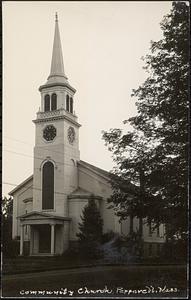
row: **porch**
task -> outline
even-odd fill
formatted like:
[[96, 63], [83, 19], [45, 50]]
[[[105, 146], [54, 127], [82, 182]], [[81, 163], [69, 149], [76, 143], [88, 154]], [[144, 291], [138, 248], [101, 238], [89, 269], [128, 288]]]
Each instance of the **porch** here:
[[19, 217], [20, 221], [20, 229], [21, 227], [20, 236], [20, 255], [24, 255], [24, 227], [27, 225], [29, 228], [30, 235], [29, 236], [29, 241], [30, 245], [29, 250], [29, 256], [49, 256], [60, 255], [68, 248], [69, 238], [69, 228], [70, 218], [57, 216], [44, 213], [34, 212], [29, 213]]

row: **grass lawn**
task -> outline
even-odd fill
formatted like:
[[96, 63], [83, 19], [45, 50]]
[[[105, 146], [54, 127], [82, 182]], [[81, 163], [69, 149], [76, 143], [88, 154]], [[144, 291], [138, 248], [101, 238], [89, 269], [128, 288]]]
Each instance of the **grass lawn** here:
[[84, 260], [77, 257], [24, 257], [16, 257], [18, 258], [3, 259], [3, 274], [16, 274], [30, 272], [49, 270], [68, 268], [81, 266], [88, 265], [95, 263], [93, 260], [84, 259]]

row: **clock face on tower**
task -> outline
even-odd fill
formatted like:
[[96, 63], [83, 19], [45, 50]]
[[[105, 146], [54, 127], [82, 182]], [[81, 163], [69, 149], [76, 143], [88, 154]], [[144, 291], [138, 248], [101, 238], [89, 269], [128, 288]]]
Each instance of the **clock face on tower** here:
[[75, 132], [74, 128], [70, 126], [68, 129], [68, 139], [71, 144], [74, 142], [75, 138]]
[[45, 127], [43, 131], [43, 138], [47, 141], [53, 141], [56, 136], [56, 129], [53, 125], [49, 125]]

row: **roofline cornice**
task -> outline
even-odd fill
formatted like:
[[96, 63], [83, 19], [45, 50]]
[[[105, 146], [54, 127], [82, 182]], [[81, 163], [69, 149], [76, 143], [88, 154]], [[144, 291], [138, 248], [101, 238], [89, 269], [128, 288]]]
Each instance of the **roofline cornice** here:
[[11, 197], [16, 191], [20, 189], [24, 186], [26, 185], [24, 184], [26, 184], [32, 180], [33, 180], [33, 175], [32, 175], [29, 177], [20, 184], [13, 189], [13, 190], [8, 193]]
[[69, 89], [73, 92], [75, 93], [76, 91], [77, 90], [73, 88], [70, 84], [61, 82], [56, 82], [58, 83], [48, 83], [40, 86], [39, 89], [40, 93], [43, 89], [45, 89], [50, 87], [59, 86], [65, 87]]
[[32, 211], [32, 212], [22, 215], [15, 217], [22, 220], [23, 219], [30, 218], [30, 216], [34, 216], [35, 215], [40, 217], [38, 218], [44, 218], [42, 217], [49, 219], [57, 219], [71, 221], [71, 218], [69, 217], [64, 217], [56, 215], [47, 214], [43, 212], [36, 211]]
[[102, 173], [97, 170], [96, 171], [93, 167], [92, 169], [91, 166], [88, 166], [80, 160], [80, 161], [77, 162], [79, 166], [84, 167], [84, 168], [89, 170], [98, 175], [102, 177], [106, 180], [109, 185], [110, 185], [110, 183], [109, 172], [108, 175], [106, 175]]
[[75, 126], [80, 127], [82, 127], [80, 126], [82, 125], [77, 122], [66, 116], [56, 116], [54, 117], [44, 118], [32, 120], [34, 124], [35, 123], [49, 122], [62, 119], [65, 119], [69, 121], [75, 125]]

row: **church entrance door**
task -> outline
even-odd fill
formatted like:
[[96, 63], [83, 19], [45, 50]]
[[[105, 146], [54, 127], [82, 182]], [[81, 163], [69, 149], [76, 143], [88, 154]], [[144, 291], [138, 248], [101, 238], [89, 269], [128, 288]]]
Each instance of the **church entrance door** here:
[[39, 225], [39, 253], [50, 253], [51, 251], [51, 229], [50, 225], [46, 224], [41, 224], [43, 225]]

